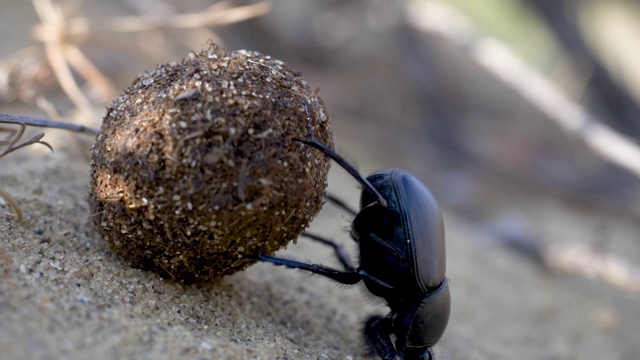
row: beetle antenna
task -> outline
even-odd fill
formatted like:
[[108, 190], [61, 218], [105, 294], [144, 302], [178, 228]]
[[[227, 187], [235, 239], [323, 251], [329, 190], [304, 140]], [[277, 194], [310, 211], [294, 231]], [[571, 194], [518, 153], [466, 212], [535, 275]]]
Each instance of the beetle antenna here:
[[342, 157], [326, 145], [316, 140], [306, 140], [294, 138], [293, 140], [300, 142], [313, 147], [321, 151], [335, 161], [355, 178], [359, 182], [373, 195], [377, 198], [377, 202], [383, 207], [387, 208], [387, 202], [379, 192], [366, 178], [362, 177], [358, 171]]

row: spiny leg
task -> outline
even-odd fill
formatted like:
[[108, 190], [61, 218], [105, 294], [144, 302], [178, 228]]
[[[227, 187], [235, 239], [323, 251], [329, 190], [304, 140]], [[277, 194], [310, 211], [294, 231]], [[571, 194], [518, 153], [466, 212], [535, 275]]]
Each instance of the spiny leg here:
[[407, 360], [415, 359], [418, 360], [435, 360], [435, 355], [434, 357], [433, 353], [430, 348], [407, 348], [404, 354], [404, 359]]
[[350, 272], [356, 272], [356, 267], [352, 263], [349, 254], [343, 246], [338, 244], [331, 240], [326, 239], [321, 236], [306, 232], [301, 235], [309, 238], [320, 243], [333, 247], [335, 252], [336, 256], [345, 269]]
[[347, 212], [352, 216], [354, 217], [357, 215], [357, 211], [352, 208], [348, 205], [342, 200], [335, 196], [331, 194], [327, 193], [326, 196], [327, 200]]
[[275, 265], [284, 266], [294, 269], [301, 269], [320, 275], [327, 277], [333, 280], [346, 285], [350, 285], [358, 283], [362, 278], [361, 274], [355, 271], [342, 271], [318, 264], [308, 264], [293, 260], [274, 257], [266, 255], [259, 255], [256, 259], [263, 262], [271, 263]]
[[392, 332], [392, 319], [388, 317], [374, 316], [365, 323], [364, 333], [365, 339], [367, 343], [382, 360], [392, 360], [396, 359], [397, 353], [390, 336]]

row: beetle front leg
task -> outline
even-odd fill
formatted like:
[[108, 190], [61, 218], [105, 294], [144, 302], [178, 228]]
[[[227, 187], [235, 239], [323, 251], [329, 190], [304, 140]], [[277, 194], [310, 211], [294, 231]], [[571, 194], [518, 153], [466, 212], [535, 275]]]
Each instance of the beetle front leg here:
[[353, 271], [342, 271], [318, 264], [309, 264], [300, 262], [293, 260], [280, 258], [264, 255], [259, 255], [256, 259], [263, 262], [267, 262], [275, 265], [284, 266], [294, 269], [301, 269], [320, 275], [327, 277], [333, 280], [346, 285], [352, 285], [357, 283], [362, 280], [362, 276], [359, 272]]

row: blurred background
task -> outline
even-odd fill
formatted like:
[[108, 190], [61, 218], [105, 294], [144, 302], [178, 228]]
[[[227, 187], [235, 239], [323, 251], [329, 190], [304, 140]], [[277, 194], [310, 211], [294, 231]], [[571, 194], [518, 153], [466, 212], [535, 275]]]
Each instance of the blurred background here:
[[[312, 87], [318, 87], [332, 119], [337, 150], [366, 174], [382, 168], [401, 167], [413, 173], [431, 189], [443, 208], [447, 234], [448, 268], [454, 303], [449, 328], [436, 350], [444, 359], [640, 359], [640, 182], [640, 66], [640, 4], [632, 0], [526, 0], [444, 1], [324, 0], [247, 2], [199, 0], [19, 1], [0, 2], [0, 112], [65, 120], [98, 127], [107, 105], [141, 73], [207, 47], [210, 38], [231, 50], [252, 48], [282, 60], [302, 72]], [[357, 184], [335, 166], [330, 175], [329, 190], [356, 206], [359, 196]], [[344, 239], [344, 220], [320, 220], [326, 235]], [[85, 152], [64, 137], [49, 139], [56, 151]], [[0, 182], [9, 176], [0, 169]]]

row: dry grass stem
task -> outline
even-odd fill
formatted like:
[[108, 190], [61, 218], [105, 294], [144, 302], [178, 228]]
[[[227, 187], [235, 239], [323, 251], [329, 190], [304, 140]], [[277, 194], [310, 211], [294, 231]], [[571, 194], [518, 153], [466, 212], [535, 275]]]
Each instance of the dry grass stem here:
[[[55, 6], [50, 0], [33, 0], [33, 4], [36, 11], [42, 22], [42, 28], [34, 30], [34, 35], [39, 38], [44, 44], [45, 55], [53, 70], [55, 76], [63, 90], [76, 107], [81, 110], [82, 114], [90, 115], [92, 107], [90, 102], [80, 88], [73, 75], [69, 66], [69, 61], [65, 52], [65, 44], [68, 39], [65, 29], [65, 18], [59, 6]], [[82, 74], [87, 71], [79, 71]], [[76, 47], [70, 44], [69, 47]], [[48, 31], [41, 31], [44, 29]], [[79, 53], [80, 50], [76, 48]]]
[[0, 197], [5, 201], [6, 201], [11, 208], [13, 210], [14, 214], [8, 213], [2, 213], [2, 215], [13, 217], [15, 217], [19, 223], [22, 219], [23, 215], [21, 210], [17, 202], [5, 189], [0, 186]]
[[98, 93], [102, 102], [108, 102], [115, 98], [117, 94], [113, 85], [109, 79], [91, 62], [77, 46], [69, 45], [65, 45], [64, 50], [67, 60], [87, 81]]
[[84, 94], [75, 80], [66, 60], [64, 52], [60, 44], [47, 44], [45, 47], [45, 53], [48, 60], [51, 65], [57, 80], [65, 93], [78, 109], [87, 114], [91, 113], [91, 104]]
[[[74, 74], [74, 70], [98, 95], [101, 102], [107, 103], [115, 97], [114, 86], [105, 74], [89, 60], [78, 46], [90, 36], [99, 32], [137, 32], [171, 28], [176, 29], [186, 29], [207, 30], [205, 27], [222, 26], [259, 16], [268, 12], [272, 6], [266, 0], [243, 6], [235, 6], [228, 1], [221, 1], [202, 11], [158, 17], [146, 15], [91, 19], [80, 15], [70, 18], [63, 10], [62, 5], [69, 5], [68, 1], [61, 4], [48, 0], [32, 0], [34, 8], [41, 22], [33, 27], [32, 33], [35, 39], [43, 44], [43, 49], [33, 46], [24, 49], [0, 62], [0, 91], [10, 95], [14, 93], [10, 79], [20, 70], [20, 66], [31, 56], [41, 58], [39, 51], [43, 51], [47, 62], [55, 78], [65, 94], [80, 112], [82, 118], [88, 119], [92, 117], [93, 107]], [[218, 38], [214, 33], [207, 31], [211, 38]], [[23, 86], [22, 81], [18, 81], [16, 86]]]
[[32, 99], [34, 94], [41, 92], [43, 87], [51, 83], [51, 71], [43, 57], [43, 52], [41, 47], [37, 46], [29, 46], [18, 51], [0, 60], [0, 100], [8, 102], [17, 100], [20, 101], [28, 101]]
[[70, 35], [76, 36], [81, 35], [85, 32], [139, 32], [166, 28], [179, 29], [192, 29], [206, 27], [227, 25], [263, 15], [270, 11], [271, 5], [266, 0], [250, 5], [230, 7], [228, 2], [223, 1], [213, 5], [205, 10], [192, 13], [178, 14], [166, 17], [142, 15], [138, 16], [128, 16], [105, 19], [98, 19], [74, 18], [68, 20], [69, 25], [68, 30]]
[[[0, 146], [6, 146], [6, 149], [0, 153], [0, 158], [1, 158], [21, 148], [37, 143], [47, 146], [52, 152], [53, 150], [49, 144], [40, 140], [45, 134], [37, 134], [27, 141], [18, 144], [18, 142], [23, 135], [26, 129], [26, 125], [21, 123], [19, 129], [17, 130], [9, 128], [0, 128], [0, 132], [4, 132], [9, 133], [9, 137], [5, 139], [0, 139]], [[17, 221], [21, 221], [22, 217], [22, 212], [17, 202], [4, 188], [0, 187], [0, 197], [4, 199], [9, 205], [11, 207], [15, 214], [4, 214], [7, 215], [16, 217]]]
[[63, 22], [51, 23], [54, 19], [50, 13], [59, 13], [51, 9], [56, 9], [49, 0], [33, 0], [36, 9], [43, 22], [35, 27], [33, 33], [41, 40], [54, 37], [81, 38], [86, 38], [89, 34], [101, 32], [140, 32], [161, 29], [195, 29], [205, 27], [223, 26], [257, 17], [268, 13], [272, 7], [268, 1], [263, 1], [248, 5], [232, 7], [229, 2], [222, 1], [213, 5], [206, 9], [197, 12], [164, 16], [143, 15], [115, 17], [103, 19], [90, 19], [81, 16], [67, 19]]
[[600, 280], [624, 292], [636, 295], [640, 295], [640, 267], [634, 265], [620, 258], [610, 254], [602, 254], [594, 250], [583, 244], [576, 243], [572, 244], [555, 245], [545, 248], [542, 259], [545, 266], [553, 270], [574, 274], [581, 275], [587, 278]]
[[49, 118], [58, 121], [62, 121], [63, 117], [62, 116], [52, 103], [43, 96], [36, 96], [35, 102], [38, 108], [46, 113]]
[[0, 158], [1, 158], [21, 148], [37, 143], [44, 145], [53, 151], [52, 147], [47, 143], [40, 140], [44, 137], [44, 133], [37, 134], [30, 139], [22, 143], [18, 144], [17, 143], [24, 134], [26, 128], [26, 124], [20, 124], [19, 130], [16, 131], [13, 129], [0, 128], [0, 132], [8, 132], [11, 134], [8, 139], [0, 140], [0, 146], [8, 146], [3, 152], [0, 152]]
[[99, 130], [94, 128], [88, 127], [82, 125], [45, 119], [33, 118], [23, 116], [0, 113], [0, 123], [14, 124], [38, 127], [54, 128], [95, 135]]
[[[79, 111], [80, 118], [89, 120], [92, 116], [93, 106], [90, 99], [86, 96], [74, 74], [74, 69], [86, 84], [99, 95], [100, 100], [106, 104], [117, 95], [109, 78], [83, 53], [78, 44], [84, 41], [93, 33], [102, 31], [115, 32], [135, 32], [167, 28], [180, 29], [203, 29], [207, 27], [226, 25], [262, 15], [270, 10], [270, 5], [267, 0], [244, 6], [233, 6], [230, 2], [221, 1], [203, 11], [160, 17], [143, 15], [102, 19], [88, 19], [82, 15], [68, 19], [61, 5], [49, 0], [31, 0], [41, 23], [33, 27], [32, 33], [35, 39], [43, 44], [43, 49], [36, 46], [27, 47], [0, 62], [0, 94], [19, 94], [12, 87], [11, 79], [15, 78], [30, 57], [41, 58], [42, 50], [55, 78], [63, 91]], [[18, 149], [36, 143], [40, 143], [51, 148], [47, 143], [40, 141], [44, 134], [40, 134], [23, 143], [17, 143], [22, 136], [26, 126], [58, 128], [88, 134], [97, 134], [99, 130], [85, 126], [62, 122], [0, 113], [0, 123], [16, 124], [20, 126], [19, 130], [9, 129], [0, 129], [10, 133], [10, 137], [5, 140], [0, 140], [0, 146], [7, 146], [4, 152], [0, 152], [0, 158]], [[22, 213], [17, 203], [6, 190], [0, 188], [0, 195], [13, 210], [18, 221], [22, 218]], [[48, 112], [59, 117], [53, 106], [44, 100], [43, 96], [36, 93], [35, 97], [40, 105], [44, 105]], [[24, 87], [20, 76], [17, 87]]]
[[406, 10], [408, 24], [418, 31], [443, 38], [468, 54], [471, 59], [484, 69], [499, 79], [506, 85], [514, 90], [566, 132], [580, 139], [596, 154], [606, 160], [626, 169], [640, 179], [640, 147], [628, 138], [605, 125], [602, 120], [590, 113], [575, 101], [567, 96], [562, 90], [546, 77], [526, 64], [505, 45], [498, 40], [479, 34], [468, 19], [454, 8], [443, 3], [431, 2], [427, 3], [416, 3]]

